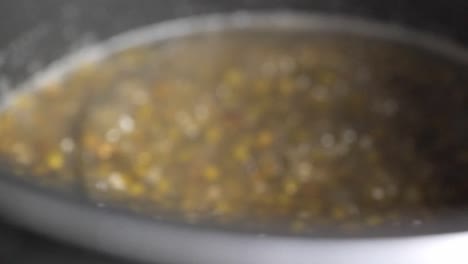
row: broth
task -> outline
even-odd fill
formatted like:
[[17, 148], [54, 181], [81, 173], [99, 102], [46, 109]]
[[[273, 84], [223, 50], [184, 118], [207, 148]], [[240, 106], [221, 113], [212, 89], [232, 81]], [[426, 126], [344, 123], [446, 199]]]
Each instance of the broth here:
[[222, 225], [239, 225], [257, 230], [286, 226], [296, 232], [312, 232], [317, 229], [337, 226], [350, 230], [388, 225], [421, 224], [444, 209], [464, 207], [468, 201], [468, 68], [466, 64], [420, 46], [375, 36], [347, 32], [295, 29], [294, 30], [246, 28], [194, 33], [126, 48], [98, 61], [79, 66], [58, 80], [45, 83], [36, 89], [18, 92], [0, 114], [0, 156], [5, 166], [10, 166], [15, 173], [49, 185], [76, 186], [94, 201], [129, 207], [143, 214], [168, 216], [190, 222], [210, 222]]

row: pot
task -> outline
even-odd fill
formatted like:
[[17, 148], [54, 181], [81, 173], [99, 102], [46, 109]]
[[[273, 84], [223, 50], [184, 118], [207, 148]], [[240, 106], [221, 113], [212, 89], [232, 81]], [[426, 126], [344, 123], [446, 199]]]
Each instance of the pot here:
[[[10, 176], [5, 167], [0, 175], [0, 214], [12, 222], [40, 233], [94, 250], [134, 260], [151, 263], [198, 263], [202, 264], [231, 263], [235, 264], [282, 263], [393, 263], [465, 263], [468, 259], [468, 212], [461, 210], [453, 212], [435, 225], [415, 230], [403, 230], [397, 233], [382, 232], [361, 234], [357, 236], [342, 236], [335, 234], [318, 237], [283, 235], [270, 235], [223, 230], [207, 227], [196, 227], [184, 224], [151, 219], [110, 208], [102, 208], [82, 198], [32, 185]], [[429, 1], [316, 0], [294, 0], [286, 1], [268, 0], [218, 1], [196, 0], [162, 1], [136, 1], [46, 0], [40, 1], [26, 0], [4, 1], [0, 5], [0, 86], [3, 98], [15, 87], [36, 72], [64, 55], [133, 28], [177, 18], [218, 13], [229, 13], [242, 11], [271, 12], [298, 12], [339, 17], [345, 16], [392, 24], [441, 38], [458, 50], [468, 49], [468, 2], [463, 0]]]

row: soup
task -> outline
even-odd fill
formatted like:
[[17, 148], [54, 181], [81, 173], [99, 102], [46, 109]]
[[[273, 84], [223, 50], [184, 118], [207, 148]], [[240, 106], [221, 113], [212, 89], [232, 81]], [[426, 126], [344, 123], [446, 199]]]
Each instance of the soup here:
[[442, 210], [466, 206], [468, 185], [468, 68], [467, 64], [419, 45], [376, 35], [344, 31], [311, 30], [289, 25], [292, 28], [225, 28], [221, 30], [198, 32], [127, 47], [94, 62], [79, 65], [56, 80], [17, 93], [5, 106], [0, 115], [0, 155], [2, 162], [18, 175], [48, 185], [72, 187], [96, 202], [130, 208], [144, 214], [179, 219], [192, 223], [205, 223], [263, 230], [286, 227], [292, 231], [308, 233], [318, 229], [341, 227], [349, 231], [386, 225], [421, 225]]

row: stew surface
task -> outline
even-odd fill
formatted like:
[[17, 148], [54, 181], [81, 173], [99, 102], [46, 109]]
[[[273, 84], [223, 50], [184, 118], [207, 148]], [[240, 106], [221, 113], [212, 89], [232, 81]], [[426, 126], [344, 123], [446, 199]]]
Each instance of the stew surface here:
[[287, 226], [291, 231], [308, 233], [321, 228], [338, 227], [351, 231], [383, 225], [421, 225], [445, 209], [464, 207], [468, 202], [468, 65], [426, 49], [394, 40], [349, 33], [276, 29], [262, 30], [245, 28], [192, 34], [129, 48], [115, 53], [97, 62], [81, 65], [58, 80], [33, 89], [18, 92], [0, 113], [0, 157], [3, 164], [10, 167], [19, 176], [48, 185], [74, 187], [94, 201], [127, 207], [141, 213], [180, 219], [191, 223], [208, 222], [223, 225], [239, 225], [257, 230]]

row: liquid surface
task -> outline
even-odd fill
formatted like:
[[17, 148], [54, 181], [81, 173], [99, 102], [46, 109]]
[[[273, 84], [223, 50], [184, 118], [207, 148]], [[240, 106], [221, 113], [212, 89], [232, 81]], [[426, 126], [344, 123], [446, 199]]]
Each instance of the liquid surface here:
[[295, 232], [312, 232], [317, 229], [337, 226], [346, 230], [356, 230], [384, 225], [423, 224], [443, 209], [464, 207], [468, 202], [468, 66], [415, 46], [358, 34], [273, 30], [230, 30], [195, 34], [126, 49], [100, 61], [79, 67], [59, 80], [33, 91], [19, 93], [0, 114], [0, 156], [4, 165], [12, 167], [16, 174], [50, 185], [74, 186], [95, 201], [123, 205], [148, 215], [162, 215], [190, 222], [210, 222], [223, 225], [239, 225], [257, 230], [284, 226]]

